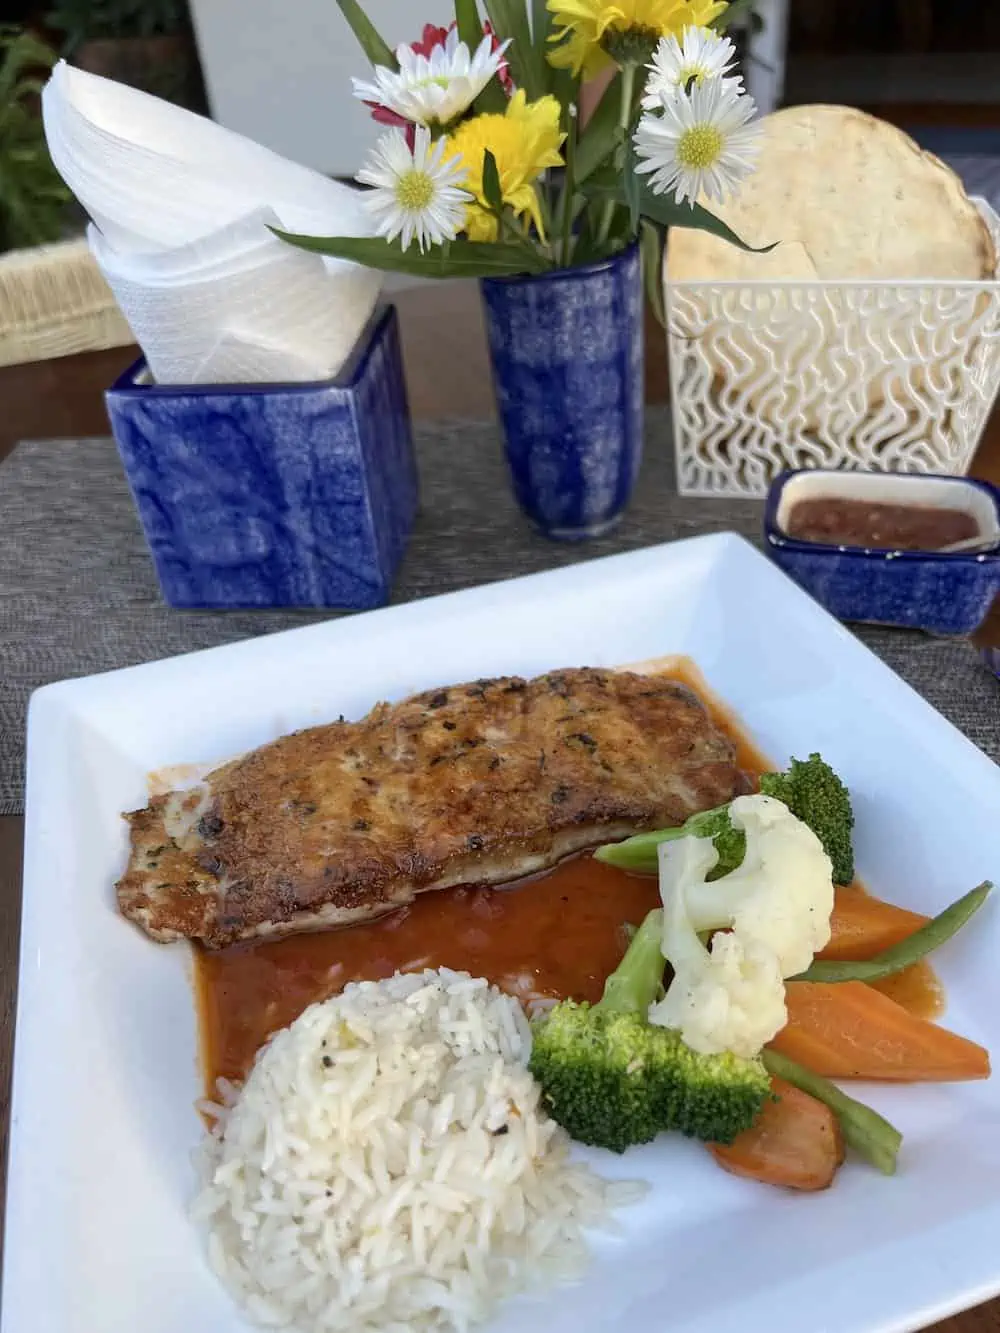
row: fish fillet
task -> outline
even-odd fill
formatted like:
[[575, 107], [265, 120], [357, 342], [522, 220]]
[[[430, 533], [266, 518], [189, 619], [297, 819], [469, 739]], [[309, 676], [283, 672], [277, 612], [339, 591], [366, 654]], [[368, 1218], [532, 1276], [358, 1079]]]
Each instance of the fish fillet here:
[[380, 704], [360, 722], [337, 722], [287, 735], [213, 771], [198, 788], [155, 796], [146, 808], [129, 814], [132, 855], [117, 889], [120, 910], [156, 940], [195, 939], [214, 949], [241, 940], [348, 924], [372, 918], [412, 900], [416, 893], [463, 884], [498, 884], [544, 869], [571, 853], [648, 828], [680, 824], [691, 814], [725, 802], [745, 788], [731, 742], [714, 725], [693, 691], [667, 676], [580, 668], [553, 672], [531, 680], [505, 676], [429, 691], [394, 705]]

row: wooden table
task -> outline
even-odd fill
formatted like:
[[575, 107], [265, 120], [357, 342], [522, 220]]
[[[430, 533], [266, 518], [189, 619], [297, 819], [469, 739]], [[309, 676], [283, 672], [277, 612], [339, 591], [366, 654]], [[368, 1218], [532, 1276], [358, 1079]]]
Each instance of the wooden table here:
[[[405, 290], [396, 298], [400, 311], [412, 413], [416, 419], [483, 418], [494, 414], [483, 325], [475, 285], [459, 281]], [[101, 393], [139, 354], [133, 347], [0, 370], [0, 460], [19, 440], [60, 437], [76, 438], [109, 434]], [[20, 817], [0, 817], [0, 1162], [6, 1163], [12, 1042], [17, 973], [23, 821]], [[668, 380], [663, 333], [651, 319], [647, 331], [647, 396], [650, 402], [666, 401]], [[1000, 1333], [1000, 1304], [1000, 1299], [935, 1325], [935, 1333]], [[1000, 483], [1000, 413], [993, 415], [973, 469], [973, 475]], [[1000, 645], [1000, 615], [995, 612], [984, 636]]]

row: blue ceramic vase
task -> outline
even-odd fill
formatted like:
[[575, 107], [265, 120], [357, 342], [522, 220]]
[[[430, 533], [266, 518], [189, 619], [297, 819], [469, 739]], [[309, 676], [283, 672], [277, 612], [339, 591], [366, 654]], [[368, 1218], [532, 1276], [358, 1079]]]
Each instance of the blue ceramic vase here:
[[606, 533], [624, 513], [633, 489], [642, 456], [644, 397], [644, 341], [643, 296], [639, 250], [635, 246], [593, 265], [520, 278], [481, 280], [495, 390], [514, 490], [522, 510], [542, 533], [556, 539], [584, 539]]
[[176, 608], [297, 608], [366, 609], [384, 604], [411, 531], [417, 506], [417, 477], [395, 308], [378, 308], [340, 374], [329, 381], [297, 384], [159, 385], [149, 382], [143, 360], [131, 367], [105, 395], [111, 425], [166, 603]]

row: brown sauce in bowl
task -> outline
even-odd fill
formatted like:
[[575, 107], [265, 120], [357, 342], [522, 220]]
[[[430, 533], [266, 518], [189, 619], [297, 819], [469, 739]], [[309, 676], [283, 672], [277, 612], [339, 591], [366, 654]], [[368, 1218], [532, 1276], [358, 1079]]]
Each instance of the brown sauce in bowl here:
[[803, 499], [794, 504], [784, 526], [787, 535], [795, 539], [825, 544], [899, 550], [934, 551], [950, 544], [977, 536], [979, 529], [976, 519], [965, 511], [926, 506], [883, 503], [836, 497], [816, 497]]

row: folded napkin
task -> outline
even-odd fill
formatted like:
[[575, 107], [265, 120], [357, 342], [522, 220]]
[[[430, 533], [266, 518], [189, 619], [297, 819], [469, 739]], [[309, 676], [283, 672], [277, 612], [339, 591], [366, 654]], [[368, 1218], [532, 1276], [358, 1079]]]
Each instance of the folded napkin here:
[[43, 110], [47, 140], [54, 164], [93, 220], [88, 233], [92, 252], [147, 358], [152, 375], [159, 383], [266, 382], [322, 379], [337, 373], [375, 307], [381, 275], [358, 265], [297, 250], [276, 239], [267, 226], [320, 235], [370, 235], [373, 229], [357, 191], [281, 156], [205, 118], [151, 96], [59, 62], [43, 92]]

